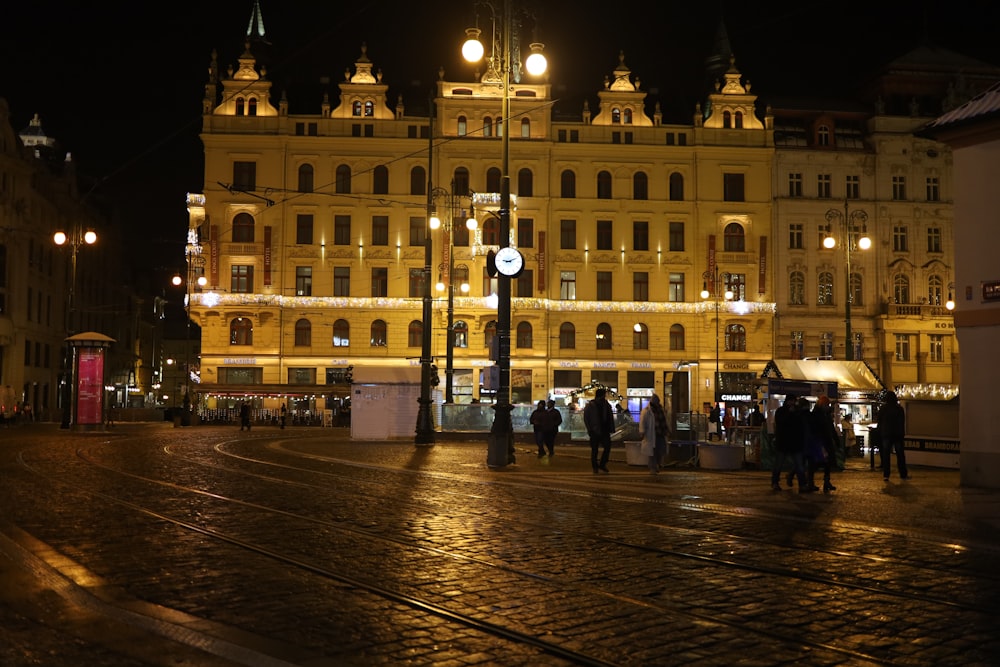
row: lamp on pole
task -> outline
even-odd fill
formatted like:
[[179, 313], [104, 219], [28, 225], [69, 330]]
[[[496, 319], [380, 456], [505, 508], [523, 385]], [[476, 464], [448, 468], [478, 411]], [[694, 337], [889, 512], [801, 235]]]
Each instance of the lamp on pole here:
[[196, 229], [189, 229], [188, 240], [185, 253], [186, 259], [186, 279], [178, 274], [172, 277], [171, 281], [173, 285], [178, 287], [183, 284], [185, 288], [184, 302], [185, 322], [185, 346], [184, 377], [182, 425], [189, 425], [191, 404], [190, 399], [191, 359], [191, 316], [192, 284], [196, 285], [199, 289], [205, 287], [208, 279], [202, 274], [197, 275], [194, 266], [195, 259], [200, 259], [202, 250]]
[[[69, 233], [58, 231], [53, 235], [53, 241], [58, 246], [70, 245], [71, 253], [71, 273], [68, 294], [66, 329], [67, 339], [75, 333], [76, 324], [75, 319], [75, 289], [77, 274], [77, 263], [79, 247], [96, 244], [98, 238], [96, 233], [92, 230], [84, 230], [78, 221]], [[75, 366], [71, 346], [67, 340], [64, 353], [64, 367], [63, 384], [61, 391], [63, 406], [63, 412], [60, 428], [69, 429], [73, 418], [73, 407], [76, 388]]]
[[[511, 78], [514, 71], [519, 80], [521, 67], [520, 54], [511, 49], [515, 24], [512, 15], [512, 0], [503, 0], [500, 30], [500, 53], [497, 55], [497, 9], [492, 3], [484, 3], [491, 11], [494, 34], [486, 73], [483, 77], [483, 82], [499, 83], [502, 89], [501, 100], [502, 135], [501, 140], [501, 200], [499, 210], [499, 249], [509, 247], [511, 202], [509, 163]], [[489, 441], [488, 466], [501, 467], [514, 462], [513, 429], [511, 414], [513, 407], [510, 402], [510, 369], [511, 277], [501, 272], [498, 276], [497, 358], [498, 376], [494, 418]], [[477, 27], [466, 30], [467, 38], [461, 50], [467, 62], [477, 62], [482, 59], [485, 50], [478, 38], [480, 31]], [[528, 73], [537, 76], [545, 72], [547, 63], [540, 43], [531, 43], [531, 53], [524, 64]]]
[[[432, 230], [442, 228], [448, 236], [445, 247], [447, 254], [447, 262], [439, 265], [439, 281], [436, 286], [438, 291], [448, 290], [447, 314], [446, 362], [445, 379], [445, 404], [454, 403], [453, 387], [455, 334], [454, 329], [455, 265], [454, 260], [455, 199], [453, 183], [451, 192], [443, 191], [447, 198], [446, 215], [444, 221], [436, 214], [430, 218], [430, 226]], [[464, 271], [460, 288], [464, 295], [469, 292], [468, 269], [467, 265], [459, 265]], [[471, 215], [464, 222], [467, 229], [472, 230], [476, 228], [477, 224], [476, 218]]]
[[[715, 376], [713, 382], [713, 394], [716, 401], [718, 400], [720, 384], [720, 303], [723, 299], [728, 302], [733, 299], [734, 295], [733, 291], [727, 287], [724, 292], [720, 292], [720, 278], [728, 279], [728, 274], [724, 273], [720, 275], [717, 264], [712, 269], [703, 273], [703, 288], [700, 294], [702, 299], [706, 300], [710, 297], [714, 298], [715, 308], [716, 334], [715, 357]], [[712, 289], [708, 289], [709, 281], [711, 281]]]
[[[834, 218], [839, 220], [841, 241], [845, 254], [845, 337], [845, 360], [854, 360], [855, 355], [851, 316], [851, 306], [855, 296], [852, 283], [851, 255], [855, 245], [858, 249], [865, 250], [871, 247], [871, 240], [866, 233], [867, 213], [859, 209], [849, 212], [848, 203], [845, 199], [843, 213], [837, 209], [830, 209], [824, 214], [828, 224], [827, 229], [827, 235], [823, 241], [824, 247], [831, 249], [837, 246], [837, 242], [831, 232], [830, 227]], [[860, 225], [862, 229], [856, 229]]]

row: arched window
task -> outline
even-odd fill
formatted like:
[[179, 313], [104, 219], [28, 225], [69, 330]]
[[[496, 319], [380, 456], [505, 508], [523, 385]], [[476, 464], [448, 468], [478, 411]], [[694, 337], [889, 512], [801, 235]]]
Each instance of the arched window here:
[[732, 118], [731, 113], [728, 109], [723, 112], [723, 128], [728, 129], [732, 127]]
[[746, 352], [746, 334], [745, 327], [740, 324], [727, 324], [725, 330], [725, 350], [728, 352]]
[[298, 191], [304, 193], [309, 193], [313, 192], [314, 184], [314, 170], [311, 164], [303, 164], [299, 166], [298, 173]]
[[684, 201], [684, 176], [678, 172], [672, 172], [669, 178], [669, 201]]
[[633, 112], [631, 108], [625, 108], [623, 112], [623, 118], [624, 124], [632, 124], [633, 120]]
[[850, 278], [851, 286], [850, 296], [852, 305], [863, 305], [863, 283], [861, 274], [857, 273], [852, 273]]
[[364, 117], [374, 117], [374, 102], [369, 100], [364, 103]]
[[244, 345], [248, 346], [253, 344], [253, 327], [252, 322], [249, 318], [243, 317], [236, 317], [230, 323], [230, 345]]
[[373, 194], [388, 194], [389, 186], [389, 175], [388, 168], [384, 165], [377, 165], [373, 171]]
[[599, 350], [608, 350], [612, 349], [612, 327], [607, 323], [600, 323], [596, 329], [596, 348]]
[[379, 319], [372, 322], [370, 330], [370, 345], [373, 347], [387, 347], [387, 326], [384, 320]]
[[533, 347], [533, 331], [530, 323], [524, 321], [517, 323], [516, 332], [516, 348], [529, 349]]
[[457, 196], [469, 196], [470, 180], [468, 169], [464, 167], [457, 167], [453, 173], [453, 194]]
[[467, 120], [465, 116], [458, 116], [457, 123], [457, 132], [458, 136], [466, 136], [467, 132]]
[[362, 106], [360, 100], [355, 100], [352, 105], [352, 115], [359, 118], [362, 114]]
[[570, 170], [564, 170], [561, 174], [561, 198], [575, 198], [576, 191], [575, 184], [575, 173]]
[[736, 111], [734, 115], [734, 126], [737, 130], [743, 128], [743, 115], [742, 111]]
[[410, 195], [425, 195], [427, 181], [425, 168], [419, 166], [414, 166], [410, 172]]
[[419, 347], [422, 345], [423, 325], [421, 321], [417, 320], [413, 320], [409, 323], [408, 330], [408, 337], [407, 339], [409, 347]]
[[521, 127], [521, 138], [530, 138], [531, 135], [530, 130], [530, 120], [527, 118], [522, 118], [520, 125]]
[[248, 101], [248, 113], [247, 115], [252, 117], [257, 115], [257, 98], [250, 98]]
[[531, 170], [527, 168], [521, 168], [518, 173], [518, 186], [517, 195], [520, 197], [533, 197], [533, 174]]
[[336, 170], [336, 193], [345, 194], [351, 193], [351, 168], [345, 164], [340, 164]]
[[633, 200], [644, 200], [648, 199], [648, 178], [645, 172], [640, 171], [633, 174]]
[[621, 120], [621, 110], [615, 106], [611, 111], [612, 123], [615, 124], [620, 124]]
[[350, 341], [350, 326], [346, 319], [338, 319], [334, 322], [333, 329], [333, 347], [349, 347]]
[[669, 345], [671, 350], [684, 350], [686, 345], [685, 338], [685, 330], [683, 326], [679, 324], [674, 324], [670, 327], [669, 334]]
[[612, 199], [612, 174], [604, 169], [597, 174], [597, 198], [604, 199]]
[[498, 246], [500, 241], [499, 224], [497, 218], [491, 215], [483, 221], [482, 238], [483, 244], [489, 246]]
[[896, 274], [893, 279], [893, 291], [894, 299], [896, 304], [910, 304], [910, 281], [908, 277], [902, 274]]
[[738, 223], [732, 222], [727, 224], [724, 230], [724, 250], [727, 252], [745, 252], [745, 239], [743, 226]]
[[575, 328], [573, 324], [565, 321], [560, 327], [559, 338], [559, 345], [560, 349], [575, 349]]
[[311, 322], [303, 317], [295, 322], [294, 339], [294, 346], [311, 346]]
[[487, 170], [486, 177], [486, 191], [492, 193], [497, 193], [501, 192], [501, 172], [499, 168], [495, 167], [491, 167]]
[[488, 349], [492, 349], [492, 346], [497, 335], [497, 323], [495, 320], [491, 320], [484, 326], [484, 347]]
[[940, 276], [936, 275], [933, 275], [928, 278], [928, 302], [932, 305], [939, 306], [943, 304], [943, 282]]
[[493, 133], [493, 122], [491, 117], [485, 117], [483, 123], [483, 137], [491, 137]]
[[454, 330], [454, 348], [468, 348], [469, 336], [469, 328], [466, 322], [462, 320], [459, 320], [454, 323], [453, 332]]
[[245, 101], [243, 97], [238, 97], [235, 102], [235, 116], [241, 116], [245, 115]]
[[789, 276], [789, 305], [805, 305], [805, 276], [803, 272], [799, 271], [792, 271]]
[[834, 306], [833, 277], [832, 272], [821, 272], [818, 276], [818, 293], [817, 304], [821, 306]]
[[636, 323], [633, 327], [633, 350], [649, 350], [649, 336], [648, 327], [642, 323]]
[[255, 239], [255, 222], [253, 216], [245, 212], [241, 212], [236, 215], [233, 220], [232, 239], [232, 243], [253, 243]]

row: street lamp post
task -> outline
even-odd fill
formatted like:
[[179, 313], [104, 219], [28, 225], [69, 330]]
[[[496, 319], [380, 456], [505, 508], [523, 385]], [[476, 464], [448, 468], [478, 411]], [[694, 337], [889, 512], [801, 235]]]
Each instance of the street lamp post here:
[[[720, 375], [720, 303], [723, 299], [729, 301], [734, 298], [734, 293], [727, 287], [724, 292], [720, 294], [719, 285], [720, 277], [727, 278], [728, 274], [720, 274], [716, 264], [712, 270], [703, 273], [703, 288], [700, 295], [703, 300], [713, 297], [715, 305], [716, 337], [715, 354], [715, 376], [713, 382], [713, 395], [716, 401], [719, 399]], [[712, 285], [712, 290], [707, 289], [709, 279]]]
[[435, 111], [433, 95], [430, 96], [428, 112], [428, 158], [426, 204], [426, 213], [424, 223], [424, 256], [423, 279], [421, 355], [420, 359], [421, 375], [421, 388], [414, 441], [417, 446], [433, 445], [435, 441], [435, 433], [431, 411], [431, 375], [432, 371], [431, 342], [432, 304], [431, 281], [431, 270], [433, 258], [433, 249], [430, 228], [430, 221], [433, 214], [434, 191], [433, 180], [434, 117]]
[[[68, 295], [66, 327], [67, 339], [75, 333], [75, 289], [77, 274], [78, 249], [82, 246], [95, 244], [97, 240], [97, 234], [92, 230], [84, 230], [80, 223], [76, 223], [69, 234], [58, 230], [53, 236], [54, 243], [59, 246], [69, 245], [71, 250], [71, 274]], [[70, 428], [72, 418], [76, 380], [73, 353], [67, 340], [64, 355], [64, 383], [61, 389], [63, 404], [63, 412], [60, 428], [66, 429]]]
[[203, 275], [195, 276], [193, 265], [195, 257], [200, 257], [202, 249], [197, 234], [197, 230], [189, 230], [185, 255], [186, 259], [186, 279], [176, 274], [171, 281], [174, 286], [184, 285], [185, 289], [184, 301], [185, 323], [185, 337], [184, 384], [182, 402], [183, 411], [182, 416], [182, 425], [189, 425], [191, 404], [190, 399], [191, 356], [191, 317], [192, 283], [202, 289], [207, 283], [207, 278]]
[[[510, 402], [510, 370], [511, 276], [498, 274], [497, 357], [498, 381], [494, 411], [494, 421], [491, 428], [487, 463], [491, 467], [502, 467], [514, 462], [513, 429], [511, 414], [513, 407]], [[501, 46], [499, 59], [496, 52], [496, 38], [493, 39], [487, 72], [482, 79], [493, 81], [499, 69], [500, 78], [499, 83], [502, 88], [501, 103], [502, 132], [501, 143], [501, 198], [499, 210], [499, 245], [501, 249], [509, 246], [511, 205], [509, 162], [510, 130], [510, 90], [512, 70], [517, 67], [520, 72], [520, 55], [512, 51], [512, 40], [515, 27], [512, 15], [512, 0], [505, 0], [502, 4]], [[463, 55], [468, 62], [478, 62], [486, 52], [478, 38], [480, 32], [477, 27], [466, 30], [468, 37], [462, 48]], [[547, 67], [540, 43], [531, 43], [531, 54], [524, 64], [529, 73], [536, 76], [544, 73]], [[497, 17], [496, 6], [484, 2], [491, 10], [495, 36]]]
[[[854, 296], [852, 288], [852, 277], [851, 260], [853, 247], [856, 243], [858, 249], [867, 250], [871, 245], [871, 240], [866, 234], [867, 213], [859, 208], [848, 213], [848, 203], [845, 199], [843, 212], [836, 209], [830, 209], [824, 214], [828, 224], [827, 235], [823, 242], [824, 247], [831, 249], [835, 247], [837, 242], [831, 233], [829, 227], [834, 219], [838, 219], [840, 224], [841, 241], [845, 254], [845, 270], [846, 274], [845, 283], [845, 359], [849, 361], [854, 360], [854, 345], [851, 316], [851, 307]], [[855, 243], [854, 238], [856, 231], [861, 234]], [[862, 230], [856, 230], [858, 223], [862, 226]]]

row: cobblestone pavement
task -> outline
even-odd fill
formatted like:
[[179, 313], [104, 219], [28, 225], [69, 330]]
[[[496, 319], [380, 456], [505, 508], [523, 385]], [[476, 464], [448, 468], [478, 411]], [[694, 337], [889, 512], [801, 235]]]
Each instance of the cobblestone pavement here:
[[518, 464], [497, 471], [486, 468], [486, 442], [446, 442], [419, 448], [410, 443], [351, 442], [345, 430], [197, 427], [183, 430], [150, 424], [120, 426], [111, 433], [84, 435], [40, 424], [0, 432], [0, 665], [577, 665], [1000, 665], [1000, 571], [1000, 492], [960, 488], [958, 472], [914, 467], [911, 480], [884, 480], [864, 460], [850, 459], [847, 470], [835, 474], [836, 492], [805, 494], [770, 490], [769, 473], [760, 470], [708, 471], [677, 462], [657, 475], [626, 463], [623, 448], [613, 449], [610, 474], [592, 475], [587, 446], [559, 446], [554, 457], [537, 458], [533, 445], [518, 445]]

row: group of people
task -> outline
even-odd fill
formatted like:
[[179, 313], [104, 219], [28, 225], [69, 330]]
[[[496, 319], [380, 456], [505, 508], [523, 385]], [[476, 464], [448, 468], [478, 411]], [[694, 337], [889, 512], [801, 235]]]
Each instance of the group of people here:
[[[611, 406], [606, 397], [606, 389], [600, 388], [595, 391], [595, 397], [585, 406], [583, 416], [591, 448], [591, 462], [594, 475], [600, 472], [609, 473], [607, 466], [610, 455], [612, 435], [616, 428], [615, 417]], [[670, 431], [666, 412], [658, 396], [654, 394], [641, 412], [638, 424], [642, 455], [647, 457], [649, 470], [654, 474], [658, 473], [660, 464], [665, 454]]]
[[539, 400], [535, 409], [528, 420], [533, 427], [536, 444], [538, 448], [538, 458], [546, 456], [546, 449], [549, 456], [554, 456], [554, 446], [562, 419], [561, 413], [556, 409], [554, 400]]

